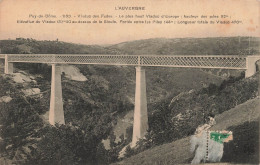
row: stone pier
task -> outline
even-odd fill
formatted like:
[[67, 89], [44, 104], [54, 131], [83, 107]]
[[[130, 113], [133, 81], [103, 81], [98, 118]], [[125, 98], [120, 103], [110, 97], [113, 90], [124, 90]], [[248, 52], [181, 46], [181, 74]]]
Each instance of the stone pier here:
[[137, 146], [136, 145], [136, 143], [139, 139], [144, 137], [147, 131], [148, 127], [148, 120], [147, 107], [146, 88], [145, 71], [142, 67], [138, 66], [137, 68], [136, 66], [136, 81], [135, 100], [134, 119], [133, 130], [133, 134], [131, 147]]
[[52, 71], [51, 86], [51, 90], [50, 105], [49, 118], [49, 122], [51, 125], [55, 125], [55, 123], [61, 124], [65, 124], [64, 115], [63, 104], [62, 95], [61, 76], [61, 70], [59, 65], [53, 64], [52, 65]]
[[9, 56], [5, 55], [5, 62], [4, 73], [7, 74], [12, 74], [13, 72], [13, 63], [9, 62], [8, 61], [8, 57]]
[[253, 76], [256, 72], [256, 63], [259, 59], [260, 61], [260, 56], [248, 56], [246, 59], [246, 69], [245, 76], [246, 78], [249, 77]]

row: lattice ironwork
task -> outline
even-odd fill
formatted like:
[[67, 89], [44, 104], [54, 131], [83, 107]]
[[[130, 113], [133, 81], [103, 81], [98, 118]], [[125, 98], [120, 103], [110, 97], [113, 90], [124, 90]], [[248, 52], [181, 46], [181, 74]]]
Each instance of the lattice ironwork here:
[[138, 57], [137, 56], [121, 55], [57, 55], [56, 60], [55, 62], [60, 63], [66, 63], [85, 64], [100, 64], [117, 65], [136, 65], [138, 61]]
[[230, 56], [141, 56], [141, 65], [144, 66], [158, 66], [179, 67], [187, 67], [206, 68], [218, 68], [239, 69], [245, 69], [246, 67], [246, 57]]
[[9, 54], [8, 57], [8, 62], [17, 62], [34, 63], [51, 63], [55, 62], [56, 57], [54, 56], [56, 55], [48, 54]]
[[145, 55], [90, 55], [68, 54], [8, 54], [8, 61], [11, 62], [39, 63], [46, 63], [69, 64], [90, 64], [113, 65], [129, 65], [152, 66], [178, 67], [212, 68], [216, 68], [237, 69], [246, 69], [246, 57], [236, 56], [229, 56], [217, 55], [213, 56], [209, 55], [205, 56], [198, 56], [192, 55], [194, 56], [184, 55]]
[[80, 55], [74, 54], [76, 55], [66, 54], [38, 54], [40, 55], [28, 54], [25, 55], [21, 54], [10, 54], [12, 55], [8, 55], [8, 61], [11, 62], [18, 62], [39, 63], [49, 63], [70, 64], [93, 64], [114, 65], [137, 65], [138, 63], [138, 56], [120, 55]]

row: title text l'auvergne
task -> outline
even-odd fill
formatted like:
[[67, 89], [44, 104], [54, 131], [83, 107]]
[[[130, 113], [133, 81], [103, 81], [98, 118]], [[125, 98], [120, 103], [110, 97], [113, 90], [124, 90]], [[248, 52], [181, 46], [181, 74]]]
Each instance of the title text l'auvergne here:
[[145, 7], [141, 6], [117, 6], [116, 5], [115, 10], [145, 10]]

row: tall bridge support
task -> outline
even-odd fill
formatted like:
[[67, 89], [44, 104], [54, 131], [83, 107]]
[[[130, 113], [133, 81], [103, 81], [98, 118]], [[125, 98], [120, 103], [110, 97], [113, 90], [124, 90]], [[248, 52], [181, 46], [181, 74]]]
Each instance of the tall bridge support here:
[[64, 115], [63, 104], [62, 95], [61, 76], [61, 70], [59, 65], [53, 64], [52, 65], [52, 69], [51, 88], [51, 94], [50, 103], [49, 118], [49, 122], [51, 125], [55, 125], [55, 123], [61, 124], [65, 124]]
[[4, 73], [7, 74], [12, 74], [13, 72], [13, 63], [9, 62], [8, 61], [8, 57], [9, 56], [5, 55], [5, 62]]
[[148, 120], [147, 107], [146, 88], [145, 71], [142, 67], [138, 66], [137, 68], [136, 66], [136, 81], [135, 100], [134, 118], [133, 133], [132, 142], [131, 147], [134, 147], [139, 139], [144, 137], [147, 131], [148, 127]]
[[249, 77], [253, 76], [256, 72], [256, 63], [259, 59], [260, 61], [260, 56], [248, 56], [246, 59], [246, 68], [245, 77]]

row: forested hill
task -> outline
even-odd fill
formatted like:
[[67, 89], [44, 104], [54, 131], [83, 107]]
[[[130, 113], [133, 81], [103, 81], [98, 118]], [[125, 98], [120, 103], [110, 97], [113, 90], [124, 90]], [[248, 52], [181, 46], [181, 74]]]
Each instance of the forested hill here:
[[[25, 54], [31, 54], [35, 53], [46, 54], [105, 54], [109, 53], [109, 52], [109, 50], [104, 48], [104, 47], [96, 45], [85, 45], [70, 43], [59, 41], [39, 41], [32, 39], [17, 38], [16, 40], [1, 40], [0, 43], [0, 47], [2, 51], [2, 53], [14, 54], [18, 53]], [[111, 52], [110, 53], [114, 53], [115, 52]]]
[[130, 41], [108, 46], [88, 45], [69, 43], [57, 41], [37, 41], [33, 39], [28, 39], [18, 38], [15, 40], [0, 40], [0, 47], [3, 53], [39, 53], [46, 54], [50, 53], [65, 54], [155, 54], [159, 55], [161, 54], [184, 55], [238, 55], [259, 54], [259, 38], [255, 37], [213, 37], [211, 38], [173, 38], [175, 39], [160, 38]]
[[[224, 143], [224, 153], [221, 162], [226, 165], [231, 164], [258, 164], [259, 133], [258, 130], [259, 111], [260, 105], [259, 98], [255, 98], [247, 101], [223, 113], [216, 116], [216, 124], [210, 130], [229, 130], [233, 132], [234, 139], [228, 143]], [[190, 152], [191, 141], [191, 136], [190, 136], [168, 143], [162, 145], [156, 146], [122, 161], [114, 164], [119, 165], [129, 165], [133, 164], [138, 165], [150, 165], [165, 164], [169, 165], [174, 164], [189, 164], [194, 157], [194, 153]]]
[[171, 39], [161, 38], [141, 40], [125, 42], [110, 46], [109, 48], [117, 49], [127, 54], [154, 54], [161, 55], [159, 54], [172, 55], [242, 55], [255, 54], [259, 53], [259, 38], [251, 37], [220, 37], [216, 38], [183, 38]]
[[[61, 67], [73, 68], [84, 76], [85, 81], [77, 81], [62, 73], [62, 88], [65, 119], [66, 125], [54, 127], [48, 124], [48, 118], [50, 91], [51, 67], [45, 64], [14, 63], [15, 74], [9, 75], [0, 75], [0, 164], [5, 161], [18, 164], [106, 164], [118, 161], [118, 152], [131, 141], [132, 127], [127, 128], [126, 134], [121, 136], [119, 141], [115, 141], [114, 129], [116, 121], [132, 110], [134, 106], [135, 78], [135, 67], [128, 66], [65, 65]], [[209, 114], [219, 114], [257, 95], [257, 80], [256, 76], [244, 80], [243, 71], [215, 70], [180, 68], [146, 67], [147, 96], [149, 119], [149, 131], [146, 140], [140, 141], [141, 147], [134, 151], [128, 150], [126, 157], [132, 155], [152, 147], [177, 140], [192, 134], [198, 125], [203, 123]], [[22, 53], [93, 54], [226, 54], [236, 54], [243, 55], [259, 53], [257, 42], [258, 38], [238, 37], [231, 38], [179, 39], [152, 39], [122, 43], [110, 46], [84, 45], [54, 41], [37, 41], [32, 39], [0, 40], [1, 53]], [[102, 140], [109, 138], [111, 149], [105, 149]], [[3, 72], [3, 60], [0, 60], [0, 72]]]

